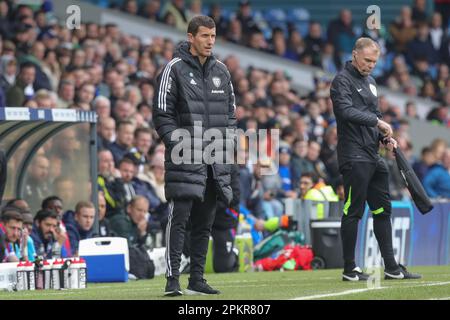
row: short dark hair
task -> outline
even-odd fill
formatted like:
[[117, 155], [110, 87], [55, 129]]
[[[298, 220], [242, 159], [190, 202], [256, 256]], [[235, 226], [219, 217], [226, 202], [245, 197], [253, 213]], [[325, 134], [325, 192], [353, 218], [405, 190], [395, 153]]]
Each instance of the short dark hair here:
[[125, 156], [119, 161], [119, 167], [124, 163], [125, 163], [131, 164], [135, 166], [138, 164], [130, 158], [131, 157]]
[[20, 71], [25, 70], [23, 69], [31, 68], [36, 69], [35, 63], [34, 65], [32, 62], [27, 61], [27, 62], [22, 63], [20, 66]]
[[49, 204], [53, 201], [61, 201], [59, 202], [63, 203], [62, 199], [59, 197], [55, 195], [45, 198], [42, 202], [41, 206], [42, 207], [40, 208], [44, 210], [48, 208]]
[[138, 128], [137, 128], [134, 133], [134, 138], [136, 139], [141, 133], [144, 134], [148, 134], [152, 136], [152, 132], [150, 128], [142, 127]]
[[49, 210], [39, 210], [36, 214], [35, 218], [33, 219], [39, 223], [48, 218], [58, 219], [58, 215], [55, 211]]
[[313, 183], [314, 184], [318, 183], [318, 175], [314, 172], [305, 172], [301, 174], [301, 178], [306, 177], [307, 177], [311, 179]]
[[191, 19], [188, 26], [187, 33], [191, 33], [194, 37], [196, 35], [200, 26], [206, 27], [210, 29], [217, 27], [216, 26], [214, 20], [208, 16], [200, 15]]
[[23, 218], [21, 213], [16, 209], [12, 208], [8, 208], [8, 209], [2, 212], [2, 217], [1, 221], [5, 223], [11, 221], [9, 220], [14, 220], [18, 221], [23, 222]]

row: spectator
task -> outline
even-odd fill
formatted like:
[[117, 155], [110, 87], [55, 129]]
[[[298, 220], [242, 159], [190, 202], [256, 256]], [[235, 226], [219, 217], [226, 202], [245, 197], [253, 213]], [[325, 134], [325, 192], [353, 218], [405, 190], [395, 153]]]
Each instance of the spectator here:
[[129, 152], [136, 153], [140, 153], [140, 158], [139, 173], [144, 173], [144, 165], [149, 164], [149, 154], [153, 143], [152, 132], [149, 128], [137, 128], [134, 133], [134, 147]]
[[151, 161], [149, 170], [142, 174], [137, 175], [141, 180], [146, 181], [152, 186], [156, 194], [163, 204], [167, 202], [165, 195], [165, 191], [164, 189], [165, 183], [164, 154], [161, 152], [159, 152], [154, 154]]
[[442, 24], [442, 17], [440, 13], [436, 12], [434, 12], [432, 17], [430, 29], [430, 37], [432, 45], [436, 52], [440, 51], [443, 40], [445, 38], [446, 34], [444, 31]]
[[95, 216], [95, 208], [92, 202], [86, 201], [81, 201], [76, 204], [75, 211], [76, 212], [68, 211], [64, 214], [63, 220], [66, 225], [67, 229], [67, 233], [69, 237], [71, 246], [71, 251], [74, 256], [78, 256], [79, 241], [93, 237], [94, 232], [93, 228]]
[[[97, 182], [98, 182], [99, 190], [103, 192], [107, 203], [106, 216], [108, 218], [115, 214], [123, 214], [125, 205], [123, 194], [122, 184], [116, 180], [115, 176], [116, 176], [113, 157], [111, 152], [107, 149], [103, 149], [98, 152], [98, 172], [99, 174]], [[117, 172], [117, 176], [120, 176], [120, 172]]]
[[244, 0], [240, 1], [239, 2], [239, 6], [236, 17], [240, 22], [242, 26], [243, 32], [244, 34], [248, 34], [248, 32], [256, 26], [256, 24], [253, 18], [252, 10], [250, 1]]
[[74, 83], [68, 80], [64, 80], [60, 82], [59, 87], [58, 93], [57, 108], [69, 108], [69, 106], [73, 104], [75, 95], [75, 87]]
[[121, 10], [129, 14], [136, 15], [138, 11], [138, 5], [136, 0], [125, 0], [123, 3], [122, 8]]
[[134, 159], [131, 155], [124, 158], [120, 161], [119, 168], [122, 177], [120, 180], [123, 186], [122, 194], [123, 194], [127, 204], [134, 196], [139, 195], [144, 196], [149, 202], [150, 209], [152, 212], [156, 210], [160, 206], [161, 202], [157, 196], [155, 192], [149, 183], [143, 181], [137, 178], [137, 162], [135, 157]]
[[228, 29], [228, 23], [227, 19], [223, 16], [221, 8], [219, 4], [215, 3], [213, 3], [210, 8], [210, 12], [209, 16], [214, 20], [216, 27], [216, 33], [217, 37], [225, 37], [226, 34]]
[[424, 147], [421, 152], [421, 157], [420, 161], [416, 161], [412, 166], [414, 171], [419, 179], [422, 183], [424, 178], [427, 174], [429, 169], [436, 161], [436, 160], [430, 147]]
[[113, 118], [111, 117], [106, 117], [104, 118], [100, 118], [99, 121], [98, 125], [97, 146], [97, 150], [106, 149], [110, 146], [111, 142], [112, 144], [115, 140], [116, 124]]
[[442, 158], [440, 158], [442, 162], [438, 162], [431, 166], [429, 170], [425, 176], [423, 181], [424, 187], [428, 195], [433, 198], [442, 197], [446, 198], [450, 198], [450, 172], [449, 174], [450, 166], [450, 150], [448, 147], [444, 152]]
[[135, 196], [130, 201], [126, 209], [127, 215], [114, 215], [110, 220], [111, 229], [119, 236], [127, 239], [129, 245], [139, 244], [138, 245], [146, 244], [146, 241], [149, 234], [148, 229], [148, 221], [147, 216], [149, 208], [149, 202], [144, 196]]
[[335, 126], [330, 126], [326, 130], [320, 153], [319, 159], [324, 163], [326, 171], [328, 175], [329, 180], [327, 181], [332, 185], [334, 185], [340, 177], [338, 160], [337, 155], [337, 140], [338, 142], [337, 127]]
[[426, 0], [415, 0], [414, 3], [414, 5], [412, 9], [412, 20], [417, 23], [422, 22], [427, 22], [428, 18], [427, 19], [426, 6]]
[[14, 85], [15, 86], [10, 87], [6, 94], [6, 102], [8, 106], [13, 107], [18, 107], [23, 106], [26, 100], [34, 97], [35, 91], [33, 84], [35, 80], [36, 74], [36, 68], [34, 64], [28, 62], [21, 65], [19, 74]]
[[[326, 185], [315, 173], [310, 172], [302, 174], [299, 187], [300, 193], [299, 197], [304, 200], [321, 201], [338, 201], [338, 197], [335, 193], [331, 186]], [[318, 212], [318, 217], [319, 219], [324, 217], [323, 207], [321, 211]]]
[[115, 141], [109, 145], [109, 149], [113, 155], [114, 159], [115, 166], [117, 167], [122, 158], [129, 152], [133, 144], [133, 140], [134, 126], [131, 121], [122, 121], [117, 124], [117, 137]]
[[115, 235], [111, 229], [110, 223], [108, 218], [106, 218], [106, 201], [103, 192], [99, 191], [98, 194], [98, 207], [99, 231], [98, 236], [103, 237], [115, 236]]
[[406, 53], [406, 47], [409, 42], [416, 36], [416, 30], [413, 23], [412, 17], [411, 8], [407, 6], [405, 6], [400, 9], [402, 10], [398, 18], [390, 25], [389, 30], [392, 37], [394, 46], [395, 52], [400, 53]]
[[190, 6], [186, 13], [187, 17], [187, 21], [189, 21], [194, 17], [200, 15], [202, 15], [202, 4], [201, 0], [191, 0], [190, 2]]
[[140, 12], [142, 16], [150, 20], [156, 21], [160, 21], [160, 14], [159, 16], [160, 8], [160, 0], [150, 0], [145, 3], [143, 8]]
[[2, 55], [1, 58], [1, 67], [0, 86], [3, 92], [4, 93], [8, 92], [8, 90], [16, 83], [17, 63], [15, 57], [7, 55]]
[[415, 119], [419, 119], [419, 117], [417, 113], [417, 108], [416, 104], [412, 101], [408, 101], [406, 104], [405, 109], [405, 116], [411, 118]]
[[314, 66], [321, 67], [322, 65], [321, 57], [321, 53], [325, 44], [322, 38], [322, 32], [320, 23], [315, 21], [311, 21], [309, 27], [309, 31], [305, 39], [306, 51], [311, 52], [312, 54], [312, 60]]
[[293, 151], [291, 159], [291, 164], [293, 171], [293, 179], [294, 185], [298, 185], [299, 180], [302, 173], [311, 172], [315, 169], [311, 165], [309, 161], [306, 160], [306, 156], [308, 151], [308, 142], [297, 138], [293, 143]]
[[264, 219], [269, 219], [275, 217], [280, 217], [283, 213], [284, 208], [282, 203], [279, 199], [284, 198], [285, 192], [282, 188], [282, 182], [280, 177], [278, 174], [266, 175], [261, 175], [261, 167], [269, 168], [273, 163], [264, 163], [262, 164], [256, 164], [253, 169], [256, 180], [262, 182], [257, 186], [261, 189], [258, 191], [262, 196], [262, 206], [264, 213]]
[[321, 150], [321, 146], [318, 142], [311, 140], [308, 144], [308, 151], [306, 157], [306, 159], [309, 164], [309, 168], [313, 168], [313, 171], [304, 171], [307, 172], [314, 172], [321, 178], [325, 181], [327, 181], [328, 177], [327, 172], [325, 166], [321, 160], [320, 161], [319, 157]]
[[340, 68], [346, 60], [348, 60], [350, 54], [351, 54], [356, 37], [353, 31], [352, 20], [352, 16], [351, 11], [347, 9], [343, 9], [340, 13], [339, 18], [330, 22], [327, 32], [328, 37], [328, 41], [332, 43], [335, 49], [335, 61], [336, 65]]
[[426, 23], [422, 23], [418, 25], [416, 37], [412, 41], [407, 44], [407, 61], [410, 66], [414, 66], [414, 61], [418, 60], [419, 58], [426, 59], [429, 65], [434, 65], [437, 61], [437, 52], [434, 48], [432, 42], [431, 44], [429, 29], [428, 25]]
[[168, 15], [170, 14], [173, 18], [174, 25], [178, 30], [185, 31], [187, 30], [188, 22], [187, 13], [185, 9], [185, 7], [184, 0], [173, 0], [169, 2], [168, 2], [166, 6], [163, 8], [162, 12], [163, 20], [166, 21]]
[[282, 189], [287, 193], [288, 193], [293, 190], [292, 177], [292, 170], [290, 164], [291, 155], [291, 151], [289, 147], [280, 147], [279, 150], [279, 166], [278, 173], [282, 183]]

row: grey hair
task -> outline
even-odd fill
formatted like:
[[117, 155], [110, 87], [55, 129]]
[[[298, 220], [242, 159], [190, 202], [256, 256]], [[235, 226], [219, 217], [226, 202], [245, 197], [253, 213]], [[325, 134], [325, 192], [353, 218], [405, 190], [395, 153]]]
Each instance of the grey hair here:
[[362, 37], [356, 40], [353, 50], [358, 51], [360, 51], [367, 47], [373, 46], [374, 47], [380, 52], [380, 47], [378, 43], [370, 38], [366, 37]]

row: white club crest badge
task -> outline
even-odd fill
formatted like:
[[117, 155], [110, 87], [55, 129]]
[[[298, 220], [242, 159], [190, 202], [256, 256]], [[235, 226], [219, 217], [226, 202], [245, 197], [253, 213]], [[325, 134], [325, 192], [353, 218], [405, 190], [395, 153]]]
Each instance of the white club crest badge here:
[[375, 85], [371, 84], [369, 84], [369, 87], [372, 93], [376, 98], [377, 96], [377, 89]]
[[213, 83], [217, 89], [218, 88], [219, 88], [221, 84], [221, 79], [218, 77], [213, 77], [212, 79]]

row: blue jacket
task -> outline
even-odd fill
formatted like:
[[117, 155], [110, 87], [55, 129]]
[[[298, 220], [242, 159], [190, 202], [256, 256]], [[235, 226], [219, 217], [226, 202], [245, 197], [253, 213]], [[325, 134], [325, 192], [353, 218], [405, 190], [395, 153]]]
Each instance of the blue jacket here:
[[74, 217], [74, 212], [69, 210], [65, 213], [63, 217], [63, 221], [66, 227], [67, 233], [70, 241], [71, 251], [75, 257], [78, 253], [79, 241], [90, 238], [94, 237], [94, 227], [87, 231], [83, 230], [75, 220]]
[[440, 164], [435, 164], [430, 168], [428, 172], [424, 178], [423, 184], [425, 189], [427, 193], [431, 198], [442, 197], [450, 198], [450, 174], [447, 169]]

